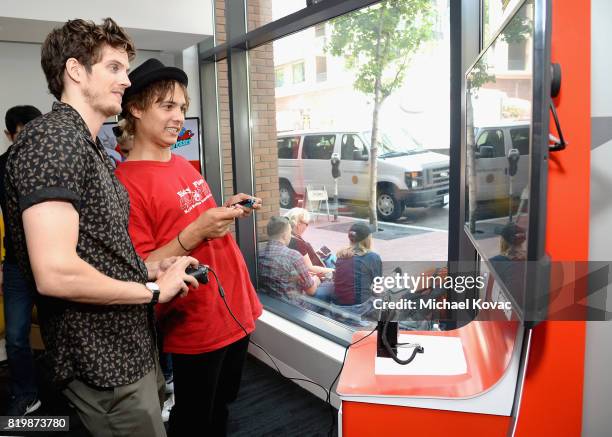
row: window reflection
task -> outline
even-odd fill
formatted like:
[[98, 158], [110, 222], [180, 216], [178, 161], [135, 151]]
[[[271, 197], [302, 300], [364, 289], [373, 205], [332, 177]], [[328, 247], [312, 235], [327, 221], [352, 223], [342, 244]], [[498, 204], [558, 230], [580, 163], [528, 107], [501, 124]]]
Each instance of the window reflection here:
[[490, 261], [496, 275], [512, 294], [520, 306], [523, 298], [525, 264], [529, 206], [529, 174], [531, 139], [530, 135], [531, 123], [532, 89], [533, 1], [526, 1], [514, 14], [469, 72], [466, 78], [466, 149], [468, 201], [466, 228], [472, 237], [481, 256]]
[[[257, 215], [258, 267], [258, 291], [322, 317], [353, 329], [372, 325], [372, 283], [375, 276], [390, 275], [399, 264], [415, 261], [447, 260], [449, 158], [449, 31], [448, 0], [432, 0], [422, 16], [424, 42], [409, 53], [409, 58], [397, 59], [387, 65], [382, 78], [386, 95], [374, 127], [373, 95], [364, 93], [358, 85], [361, 70], [351, 64], [348, 54], [356, 52], [348, 49], [341, 55], [333, 54], [330, 48], [335, 39], [341, 38], [335, 20], [320, 24], [261, 47], [263, 55], [249, 56], [251, 76], [251, 118], [254, 131], [262, 134], [253, 140], [255, 157], [255, 183], [270, 211]], [[396, 2], [386, 1], [348, 15], [351, 20], [370, 20], [382, 6], [389, 11], [389, 26], [397, 26], [396, 35], [413, 31]], [[367, 206], [371, 198], [372, 132], [375, 126], [378, 132], [377, 174], [374, 198], [380, 221], [377, 230], [370, 223]], [[252, 97], [259, 90], [273, 91], [274, 97], [269, 100], [269, 95]], [[290, 223], [282, 232], [267, 227], [281, 227], [284, 216]], [[272, 16], [276, 16], [277, 1], [271, 1]], [[339, 174], [332, 169], [334, 159], [339, 165]], [[354, 241], [355, 232], [364, 237]], [[361, 233], [364, 227], [369, 230], [368, 236]], [[274, 141], [265, 138], [274, 135]]]

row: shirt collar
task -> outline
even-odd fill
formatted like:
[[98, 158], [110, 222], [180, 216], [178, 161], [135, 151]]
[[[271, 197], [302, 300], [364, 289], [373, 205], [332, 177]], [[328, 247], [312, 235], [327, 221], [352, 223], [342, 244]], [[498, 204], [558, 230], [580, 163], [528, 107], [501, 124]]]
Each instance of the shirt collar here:
[[55, 101], [52, 107], [52, 111], [59, 113], [69, 118], [79, 130], [86, 136], [84, 137], [91, 139], [91, 133], [89, 129], [84, 120], [77, 110], [67, 103]]
[[104, 147], [98, 137], [92, 140], [91, 133], [87, 125], [82, 117], [78, 111], [70, 105], [66, 103], [57, 101], [52, 104], [52, 111], [64, 115], [70, 119], [74, 124], [87, 141], [94, 144], [100, 151], [104, 151]]

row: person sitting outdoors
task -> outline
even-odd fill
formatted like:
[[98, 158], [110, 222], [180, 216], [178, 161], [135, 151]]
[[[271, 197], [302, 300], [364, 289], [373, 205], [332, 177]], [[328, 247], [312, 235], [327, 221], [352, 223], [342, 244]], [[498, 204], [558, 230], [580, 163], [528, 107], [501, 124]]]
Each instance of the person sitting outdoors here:
[[382, 261], [380, 256], [372, 250], [372, 239], [370, 227], [364, 223], [356, 222], [350, 228], [348, 234], [350, 246], [337, 252], [336, 270], [334, 277], [334, 292], [332, 300], [336, 305], [347, 307], [350, 311], [361, 314], [371, 307], [372, 285], [375, 277], [382, 276]]
[[305, 209], [297, 207], [289, 210], [284, 216], [288, 218], [291, 226], [291, 240], [288, 247], [298, 251], [303, 257], [309, 272], [316, 274], [320, 277], [332, 274], [334, 269], [326, 267], [313, 248], [311, 244], [304, 240], [303, 235], [308, 228], [310, 221], [310, 213]]
[[304, 259], [299, 252], [287, 247], [291, 239], [291, 227], [286, 217], [272, 217], [267, 224], [268, 242], [265, 248], [259, 256], [259, 281], [261, 290], [269, 294], [298, 305], [303, 303], [302, 295], [305, 294], [322, 300], [329, 301], [331, 293], [331, 281], [328, 286], [320, 287], [321, 283], [320, 279], [315, 275], [310, 274]]
[[500, 233], [500, 253], [494, 257], [491, 258], [491, 261], [521, 261], [526, 259], [526, 253], [523, 247], [523, 243], [526, 239], [526, 233], [525, 229], [514, 223], [510, 222], [503, 227]]
[[508, 222], [502, 229], [500, 235], [500, 253], [490, 258], [490, 262], [501, 280], [509, 290], [517, 295], [522, 295], [524, 292], [524, 285], [522, 280], [525, 273], [525, 263], [521, 261], [526, 260], [526, 253], [522, 245], [526, 239], [526, 232], [524, 228], [512, 222]]

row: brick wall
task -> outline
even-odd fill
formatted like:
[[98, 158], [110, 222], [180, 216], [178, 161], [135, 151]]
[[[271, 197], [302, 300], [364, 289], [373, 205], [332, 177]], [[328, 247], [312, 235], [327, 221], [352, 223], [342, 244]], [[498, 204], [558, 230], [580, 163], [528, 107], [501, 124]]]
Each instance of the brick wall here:
[[[252, 132], [253, 168], [255, 180], [255, 194], [263, 200], [263, 207], [257, 214], [257, 229], [259, 240], [264, 242], [267, 238], [265, 227], [270, 217], [279, 214], [278, 165], [276, 146], [276, 112], [275, 101], [273, 48], [271, 43], [249, 51], [249, 80]], [[218, 63], [218, 87], [220, 122], [220, 133], [225, 197], [233, 194], [231, 155], [231, 142], [229, 118], [229, 98], [226, 60]], [[248, 29], [252, 30], [271, 21], [271, 0], [248, 0]], [[226, 41], [225, 22], [225, 0], [215, 0], [215, 17], [216, 43], [220, 44]]]

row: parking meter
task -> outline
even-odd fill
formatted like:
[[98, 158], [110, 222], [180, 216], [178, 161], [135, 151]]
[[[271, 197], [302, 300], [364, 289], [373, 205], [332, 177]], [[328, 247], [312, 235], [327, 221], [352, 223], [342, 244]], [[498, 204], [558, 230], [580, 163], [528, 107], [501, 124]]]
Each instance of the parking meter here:
[[333, 153], [331, 157], [332, 176], [334, 180], [334, 204], [333, 213], [334, 221], [337, 221], [338, 213], [338, 179], [340, 178], [341, 174], [339, 166], [340, 166], [340, 159], [338, 153]]
[[507, 158], [509, 163], [509, 167], [508, 172], [510, 176], [515, 176], [517, 172], [519, 157], [520, 159], [520, 154], [518, 150], [519, 149], [513, 148], [508, 153], [508, 154]]
[[340, 163], [340, 161], [338, 153], [333, 153], [331, 159], [332, 172], [332, 176], [334, 179], [338, 179], [341, 175], [340, 168], [339, 169]]

